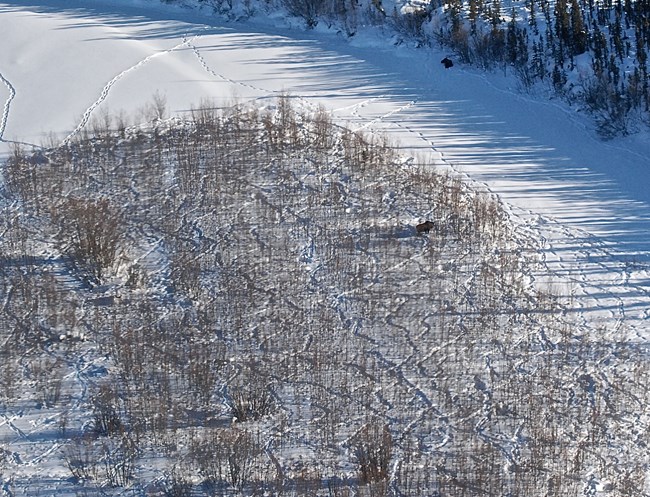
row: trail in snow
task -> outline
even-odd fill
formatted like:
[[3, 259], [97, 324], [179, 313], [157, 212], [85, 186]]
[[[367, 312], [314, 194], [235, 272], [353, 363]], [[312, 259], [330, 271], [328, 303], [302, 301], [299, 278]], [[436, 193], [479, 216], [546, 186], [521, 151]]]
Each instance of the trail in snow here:
[[[478, 181], [455, 165], [453, 161], [447, 159], [444, 152], [422, 133], [399, 121], [388, 121], [389, 118], [394, 117], [409, 106], [396, 109], [375, 118], [359, 128], [375, 132], [372, 127], [380, 123], [384, 123], [404, 129], [426, 143], [429, 148], [439, 156], [441, 162], [469, 183], [492, 194], [497, 198], [512, 222], [518, 227], [519, 234], [525, 237], [533, 246], [537, 246], [544, 272], [537, 271], [539, 275], [544, 274], [547, 284], [548, 275], [553, 275], [557, 281], [575, 285], [583, 296], [596, 302], [597, 307], [607, 310], [614, 324], [607, 331], [617, 337], [622, 332], [627, 332], [627, 336], [636, 339], [645, 340], [644, 323], [648, 316], [647, 310], [643, 311], [640, 323], [635, 320], [629, 321], [624, 298], [632, 293], [631, 298], [642, 298], [650, 302], [650, 294], [647, 288], [631, 282], [630, 267], [618, 261], [616, 254], [609, 250], [604, 242], [586, 231], [578, 228], [570, 228], [557, 220], [537, 214], [533, 210], [518, 207], [504, 202], [486, 182]], [[585, 314], [588, 310], [584, 299], [579, 299], [570, 306], [565, 306], [565, 312], [577, 313], [577, 319], [587, 331], [590, 327]], [[561, 254], [562, 249], [553, 245], [553, 239], [571, 240], [578, 257], [571, 261], [564, 261]], [[594, 272], [594, 268], [607, 274], [619, 274], [611, 280], [602, 284], [589, 280], [586, 275]], [[356, 110], [367, 104], [367, 100], [358, 105], [348, 107], [356, 114]], [[572, 294], [576, 294], [575, 287]]]
[[[445, 153], [437, 148], [434, 142], [425, 137], [423, 133], [397, 121], [391, 121], [391, 124], [406, 130], [425, 142], [429, 148], [439, 156], [441, 162], [474, 187], [488, 192], [496, 198], [512, 222], [517, 226], [529, 232], [527, 239], [532, 246], [537, 246], [539, 253], [543, 255], [541, 261], [546, 272], [556, 276], [558, 281], [569, 279], [569, 281], [578, 285], [587, 296], [590, 288], [595, 289], [610, 297], [616, 301], [616, 312], [612, 315], [616, 320], [616, 324], [613, 330], [616, 334], [620, 330], [625, 318], [624, 302], [622, 298], [604, 285], [593, 284], [587, 281], [584, 272], [574, 275], [576, 268], [562, 263], [560, 255], [539, 228], [541, 226], [551, 226], [561, 233], [562, 237], [577, 241], [576, 246], [581, 246], [580, 252], [584, 253], [585, 259], [589, 256], [594, 257], [597, 251], [607, 256], [607, 259], [614, 260], [611, 253], [606, 250], [601, 242], [591, 235], [585, 232], [578, 234], [555, 220], [537, 214], [529, 209], [522, 209], [506, 203], [493, 190], [488, 183], [477, 181], [467, 173], [461, 170], [451, 161], [446, 158]], [[401, 108], [375, 119], [370, 125], [375, 124], [395, 115]], [[620, 271], [617, 267], [598, 262], [597, 266], [608, 272], [614, 269]], [[555, 268], [549, 263], [546, 250], [556, 257]], [[644, 295], [650, 297], [647, 290], [639, 286], [634, 286], [635, 290]], [[535, 219], [538, 223], [532, 224], [524, 219]], [[629, 281], [629, 274], [626, 278], [621, 274], [620, 279]], [[582, 240], [584, 239], [591, 240], [586, 245]]]
[[[643, 326], [643, 316], [640, 324], [626, 322], [625, 295], [632, 293], [631, 297], [650, 301], [650, 293], [646, 287], [631, 282], [630, 265], [618, 260], [617, 254], [610, 250], [602, 240], [590, 233], [577, 227], [569, 227], [554, 218], [538, 214], [534, 210], [516, 206], [504, 201], [486, 181], [479, 181], [456, 165], [454, 161], [447, 158], [445, 152], [421, 131], [414, 129], [407, 119], [401, 121], [396, 119], [400, 113], [418, 105], [417, 99], [404, 106], [400, 106], [376, 117], [363, 119], [358, 110], [365, 107], [371, 102], [382, 98], [367, 99], [357, 104], [333, 109], [338, 113], [346, 110], [363, 124], [354, 129], [373, 133], [386, 132], [386, 126], [401, 128], [425, 143], [427, 147], [439, 157], [439, 161], [470, 184], [495, 196], [514, 224], [529, 233], [525, 237], [538, 248], [545, 274], [554, 276], [559, 281], [576, 285], [582, 294], [603, 309], [610, 308], [609, 313], [615, 324], [608, 330], [616, 337], [626, 324], [637, 339], [646, 339], [643, 330], [638, 326]], [[571, 241], [575, 250], [572, 261], [564, 261], [561, 253], [563, 249], [556, 246], [554, 240]], [[587, 304], [581, 300], [565, 311], [578, 312], [580, 321], [586, 325], [585, 310]], [[604, 274], [614, 275], [606, 283], [600, 283], [589, 280], [586, 275], [594, 272], [594, 268]], [[491, 88], [514, 98], [535, 102], [516, 93], [501, 89], [486, 81]], [[571, 121], [578, 127], [584, 128], [583, 124], [572, 116]], [[548, 103], [556, 108], [558, 104]], [[488, 80], [482, 75], [481, 80]]]
[[[202, 55], [200, 50], [196, 45], [188, 41], [188, 45], [192, 50], [201, 65], [206, 72], [212, 76], [220, 79], [225, 82], [239, 86], [268, 94], [272, 94], [273, 92], [250, 84], [235, 80], [213, 70]], [[193, 39], [199, 39], [198, 35]]]
[[74, 130], [62, 141], [62, 145], [69, 143], [71, 139], [75, 137], [88, 123], [94, 110], [107, 98], [112, 87], [121, 79], [131, 72], [143, 66], [155, 58], [171, 53], [185, 46], [189, 46], [190, 40], [185, 37], [182, 42], [169, 49], [154, 53], [144, 58], [135, 64], [121, 72], [109, 81], [103, 88], [99, 97], [84, 113], [80, 122]]
[[[545, 270], [550, 274], [557, 276], [558, 280], [563, 279], [568, 275], [571, 282], [576, 283], [587, 293], [587, 288], [591, 286], [586, 280], [583, 274], [581, 278], [571, 276], [571, 269], [559, 263], [560, 269], [553, 269], [548, 262], [545, 251], [548, 240], [539, 230], [535, 230], [530, 223], [524, 222], [524, 218], [543, 220], [542, 224], [551, 224], [562, 228], [563, 235], [576, 240], [580, 238], [570, 230], [556, 221], [538, 215], [531, 210], [520, 209], [503, 201], [501, 197], [497, 195], [488, 183], [476, 180], [466, 172], [462, 171], [451, 161], [447, 159], [445, 153], [436, 146], [434, 142], [426, 137], [423, 132], [414, 129], [407, 123], [389, 119], [394, 118], [407, 109], [417, 106], [418, 100], [413, 100], [406, 105], [400, 106], [381, 115], [368, 120], [359, 114], [359, 109], [367, 106], [370, 102], [385, 99], [385, 96], [368, 99], [356, 104], [335, 109], [332, 112], [348, 111], [362, 123], [365, 119], [367, 122], [355, 128], [355, 131], [365, 130], [377, 135], [378, 130], [373, 128], [377, 125], [383, 123], [403, 129], [425, 143], [427, 147], [439, 157], [439, 162], [444, 165], [475, 188], [487, 192], [497, 199], [506, 214], [515, 225], [524, 227], [531, 233], [525, 238], [534, 246], [538, 246], [540, 253], [543, 254], [542, 261]], [[595, 285], [596, 289], [614, 298], [617, 302], [618, 315], [614, 332], [619, 330], [625, 318], [623, 300], [613, 292], [601, 285]], [[550, 252], [560, 260], [559, 256], [550, 245]], [[611, 269], [602, 263], [598, 264], [605, 270]], [[640, 287], [636, 289], [647, 295], [647, 291]], [[594, 246], [589, 243], [588, 248], [592, 251]], [[562, 269], [566, 270], [566, 274], [560, 274]], [[585, 236], [594, 237], [585, 233]]]
[[[618, 263], [616, 254], [606, 249], [605, 244], [595, 236], [583, 230], [569, 228], [556, 219], [538, 214], [531, 209], [521, 208], [504, 201], [487, 182], [477, 180], [446, 157], [445, 152], [421, 131], [414, 129], [407, 119], [399, 120], [399, 116], [409, 109], [417, 108], [419, 102], [417, 98], [401, 105], [387, 95], [379, 95], [353, 104], [332, 109], [333, 113], [341, 117], [350, 115], [358, 122], [353, 131], [379, 132], [378, 125], [394, 126], [405, 130], [425, 143], [427, 147], [439, 157], [441, 163], [473, 185], [497, 198], [512, 222], [529, 233], [525, 236], [537, 246], [542, 257], [541, 261], [545, 272], [561, 281], [576, 285], [582, 295], [599, 303], [598, 307], [610, 308], [609, 313], [615, 324], [610, 330], [616, 335], [620, 332], [626, 322], [624, 294], [629, 290], [650, 301], [650, 294], [644, 286], [631, 284], [627, 265]], [[549, 237], [549, 231], [575, 243], [576, 253], [583, 260], [597, 260], [594, 266], [604, 273], [617, 274], [613, 282], [601, 283], [588, 280], [586, 273], [594, 270], [580, 261], [563, 261], [561, 251]], [[190, 45], [206, 72], [227, 82], [267, 94], [277, 93], [238, 80], [214, 71], [195, 45]], [[392, 106], [390, 110], [377, 116], [363, 116], [360, 111], [369, 105], [377, 102]], [[482, 80], [492, 89], [517, 99], [538, 103], [520, 94], [496, 87], [483, 76], [467, 73]], [[578, 312], [578, 320], [586, 325], [587, 321], [585, 315], [587, 303], [578, 299], [567, 312]], [[303, 93], [293, 96], [313, 108], [315, 96]], [[554, 103], [548, 103], [568, 115], [575, 126], [584, 129], [584, 125], [572, 116], [569, 111]], [[637, 338], [644, 338], [642, 330], [633, 324], [634, 332]]]
[[0, 121], [0, 141], [5, 141], [4, 136], [9, 116], [11, 104], [16, 95], [16, 91], [10, 81], [6, 79], [2, 73], [0, 73], [0, 79], [7, 88], [9, 92], [9, 96], [4, 105], [2, 117]]
[[[350, 46], [317, 33], [295, 33], [288, 38], [271, 27], [266, 31], [243, 24], [236, 27], [242, 34], [241, 47], [229, 24], [227, 41], [223, 45], [220, 36], [209, 32], [212, 27], [197, 19], [190, 21], [178, 21], [183, 30], [170, 31], [170, 38], [182, 32], [195, 32], [172, 48], [149, 55], [118, 74], [105, 84], [98, 98], [83, 114], [81, 121], [65, 139], [65, 144], [86, 126], [99, 105], [106, 100], [115, 84], [156, 57], [180, 51], [183, 46], [191, 49], [206, 75], [257, 94], [251, 102], [281, 94], [275, 77], [286, 79], [289, 95], [311, 109], [322, 103], [330, 107], [338, 124], [352, 124], [355, 130], [382, 133], [391, 137], [391, 129], [404, 131], [425, 145], [413, 148], [426, 150], [440, 158], [440, 162], [482, 188], [497, 195], [508, 212], [541, 250], [542, 262], [551, 273], [575, 286], [586, 297], [578, 302], [587, 311], [590, 306], [608, 308], [617, 329], [631, 317], [626, 303], [639, 307], [650, 300], [649, 292], [644, 282], [650, 280], [648, 267], [636, 264], [628, 255], [621, 256], [616, 246], [582, 229], [578, 221], [548, 214], [510, 200], [499, 185], [500, 178], [495, 174], [483, 174], [476, 164], [484, 159], [488, 166], [498, 170], [500, 158], [516, 161], [521, 145], [513, 144], [509, 150], [497, 152], [497, 147], [509, 145], [504, 139], [491, 143], [490, 133], [511, 132], [513, 125], [492, 129], [488, 121], [477, 121], [481, 117], [498, 123], [508, 114], [520, 125], [521, 115], [534, 106], [553, 108], [587, 139], [599, 150], [619, 151], [647, 162], [647, 157], [625, 143], [605, 144], [597, 140], [571, 110], [555, 102], [542, 102], [493, 83], [491, 77], [464, 69], [461, 64], [451, 72], [440, 72], [420, 63], [418, 71], [390, 70], [384, 52]], [[490, 96], [501, 95], [502, 101], [522, 102], [521, 109], [515, 113], [492, 114], [494, 107], [473, 109], [472, 104]], [[543, 151], [531, 149], [535, 159], [544, 161], [543, 173], [556, 174], [563, 150], [546, 162]], [[0, 139], [4, 139], [10, 107], [16, 93], [14, 87], [2, 77], [11, 94], [5, 104], [0, 129]], [[464, 140], [478, 151], [468, 153], [470, 173], [459, 151]], [[555, 136], [542, 135], [533, 145], [552, 148]], [[260, 47], [246, 39], [246, 34], [261, 33]], [[233, 61], [246, 72], [246, 79], [239, 73], [232, 73]], [[178, 57], [169, 60], [171, 67], [185, 68]], [[451, 101], [452, 89], [464, 93], [461, 100]], [[526, 177], [528, 164], [524, 158], [523, 167], [515, 173]], [[205, 94], [190, 94], [189, 103], [196, 103]], [[458, 141], [440, 134], [458, 131]], [[552, 187], [562, 195], [557, 178], [552, 178]], [[130, 33], [126, 24], [120, 31], [125, 40]], [[98, 33], [111, 27], [97, 24]], [[643, 319], [642, 315], [637, 332], [642, 335]], [[485, 94], [466, 94], [472, 88]], [[641, 213], [638, 225], [643, 226], [646, 221]], [[624, 185], [644, 183], [629, 179]], [[225, 61], [230, 69], [217, 70]], [[610, 194], [604, 188], [593, 195]], [[643, 241], [637, 235], [632, 235], [634, 243]], [[164, 29], [151, 37], [166, 35]], [[487, 109], [486, 116], [477, 114]], [[403, 67], [410, 67], [407, 58]]]
[[[409, 102], [405, 105], [400, 106], [393, 110], [392, 110], [385, 114], [374, 119], [369, 120], [362, 118], [360, 114], [355, 114], [363, 120], [366, 120], [367, 122], [353, 129], [354, 132], [356, 132], [369, 129], [377, 123], [382, 122], [391, 117], [401, 113], [406, 110], [409, 109], [417, 104], [417, 100], [414, 100]], [[359, 107], [354, 109], [358, 111]]]
[[10, 417], [4, 412], [1, 417], [5, 419], [4, 423], [0, 423], [0, 427], [5, 423], [12, 431], [18, 435], [20, 439], [29, 439], [28, 435], [13, 423], [13, 420], [21, 416], [19, 415], [15, 415]]

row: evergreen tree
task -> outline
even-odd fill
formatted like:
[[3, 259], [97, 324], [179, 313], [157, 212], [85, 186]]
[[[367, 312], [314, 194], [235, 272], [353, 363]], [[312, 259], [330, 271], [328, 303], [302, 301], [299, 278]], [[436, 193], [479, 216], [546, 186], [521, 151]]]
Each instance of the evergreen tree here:
[[563, 90], [567, 80], [567, 77], [563, 70], [556, 64], [554, 67], [552, 74], [552, 81], [556, 91], [560, 92]]
[[476, 34], [477, 20], [479, 13], [479, 9], [478, 0], [469, 0], [469, 9], [468, 16], [470, 23], [471, 34], [474, 35]]
[[613, 86], [617, 86], [620, 80], [620, 69], [616, 61], [614, 54], [610, 54], [608, 69], [608, 73], [610, 78], [610, 80], [613, 84]]
[[571, 32], [571, 39], [572, 55], [579, 55], [585, 52], [587, 48], [587, 36], [583, 20], [583, 15], [577, 0], [571, 0], [571, 14], [570, 18]]
[[490, 19], [492, 26], [493, 30], [497, 29], [501, 21], [501, 5], [500, 0], [493, 0], [490, 9]]
[[516, 19], [516, 11], [514, 6], [512, 10], [512, 15], [511, 19], [508, 24], [506, 38], [506, 58], [508, 63], [512, 64], [516, 64], [518, 57], [518, 41]]
[[518, 45], [517, 56], [518, 60], [517, 61], [518, 65], [523, 66], [527, 64], [529, 59], [529, 43], [528, 34], [525, 29], [519, 29], [517, 36]]
[[650, 110], [650, 93], [648, 80], [649, 78], [647, 63], [647, 54], [645, 37], [642, 30], [637, 26], [635, 30], [636, 46], [636, 57], [638, 64], [638, 69], [640, 74], [641, 90], [644, 100], [646, 111]]
[[608, 58], [608, 49], [607, 40], [605, 34], [599, 29], [598, 25], [594, 21], [593, 32], [593, 58], [592, 62], [594, 74], [598, 77], [604, 72]]
[[557, 0], [555, 6], [554, 14], [555, 16], [555, 31], [557, 42], [557, 46], [554, 53], [556, 63], [563, 67], [565, 60], [566, 47], [571, 47], [571, 40], [570, 17], [566, 0]]
[[536, 35], [538, 32], [537, 22], [536, 15], [536, 5], [535, 0], [526, 0], [528, 12], [528, 23], [531, 28]]
[[611, 40], [612, 46], [616, 54], [622, 62], [623, 61], [624, 55], [624, 51], [623, 32], [621, 22], [621, 16], [618, 12], [615, 17], [615, 21], [610, 24], [610, 30]]
[[546, 77], [546, 70], [544, 53], [543, 46], [543, 40], [540, 35], [539, 43], [533, 42], [532, 49], [532, 68], [534, 76], [542, 80]]
[[462, 0], [450, 0], [447, 6], [447, 12], [452, 25], [451, 31], [453, 36], [460, 30], [462, 25], [461, 18], [462, 11], [463, 9]]
[[645, 48], [646, 46], [645, 38], [642, 31], [638, 26], [635, 30], [636, 52], [636, 58], [638, 62], [639, 68], [647, 71], [647, 53]]

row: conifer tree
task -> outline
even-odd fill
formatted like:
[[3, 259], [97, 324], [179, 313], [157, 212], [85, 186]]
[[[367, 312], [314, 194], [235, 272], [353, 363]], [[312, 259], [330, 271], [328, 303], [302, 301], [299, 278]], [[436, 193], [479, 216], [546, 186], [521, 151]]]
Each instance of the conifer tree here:
[[592, 64], [594, 73], [598, 78], [604, 71], [606, 66], [606, 62], [608, 58], [608, 47], [606, 38], [603, 32], [599, 29], [598, 25], [594, 21], [593, 32], [593, 55]]
[[555, 57], [557, 63], [561, 66], [564, 65], [566, 48], [571, 46], [571, 40], [570, 17], [568, 12], [568, 8], [566, 0], [557, 0], [555, 6], [554, 15], [555, 13], [555, 32], [558, 44], [556, 48]]
[[542, 80], [546, 77], [546, 68], [544, 60], [543, 41], [541, 35], [538, 43], [533, 42], [532, 49], [532, 60], [531, 62], [534, 76]]
[[514, 7], [513, 7], [511, 16], [511, 20], [509, 21], [507, 29], [506, 42], [506, 54], [507, 62], [511, 64], [516, 64], [518, 57], [518, 41], [516, 19], [516, 11]]
[[565, 73], [559, 68], [561, 67], [556, 64], [554, 67], [552, 74], [552, 78], [553, 84], [557, 91], [561, 91], [566, 83], [567, 77]]
[[451, 31], [452, 35], [456, 35], [461, 28], [462, 25], [461, 20], [461, 16], [463, 8], [462, 4], [462, 0], [451, 0], [447, 5], [447, 10], [452, 26]]
[[577, 0], [571, 0], [571, 14], [570, 18], [571, 30], [571, 37], [572, 55], [579, 55], [585, 52], [587, 48], [587, 37], [583, 20], [583, 15], [581, 9]]
[[479, 7], [478, 0], [469, 0], [469, 7], [468, 16], [470, 23], [471, 34], [474, 35], [476, 34], [477, 23], [477, 19], [479, 14]]
[[490, 19], [492, 26], [493, 30], [496, 29], [501, 22], [501, 5], [500, 0], [493, 0], [492, 4], [490, 8]]
[[646, 46], [645, 39], [643, 32], [638, 26], [635, 30], [636, 52], [636, 57], [639, 67], [643, 71], [647, 71], [647, 53], [645, 47]]
[[527, 0], [526, 2], [528, 10], [528, 22], [529, 26], [535, 30], [535, 34], [537, 32], [536, 13], [535, 0]]
[[615, 52], [621, 61], [623, 61], [624, 55], [624, 48], [622, 28], [621, 21], [621, 14], [617, 11], [616, 15], [615, 20], [610, 26], [611, 41]]

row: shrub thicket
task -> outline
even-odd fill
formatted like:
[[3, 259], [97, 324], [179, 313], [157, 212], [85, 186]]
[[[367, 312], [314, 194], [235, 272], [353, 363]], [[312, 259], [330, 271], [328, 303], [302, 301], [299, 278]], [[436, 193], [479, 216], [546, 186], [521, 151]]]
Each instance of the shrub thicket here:
[[[74, 137], [63, 146], [31, 156], [17, 149], [4, 169], [11, 202], [3, 202], [0, 277], [0, 355], [1, 399], [7, 418], [26, 409], [47, 409], [61, 420], [57, 439], [66, 449], [39, 451], [70, 470], [72, 490], [126, 486], [167, 495], [213, 494], [362, 495], [577, 495], [590, 485], [611, 485], [617, 495], [644, 495], [649, 396], [647, 363], [637, 347], [607, 341], [602, 329], [584, 335], [578, 305], [537, 289], [534, 276], [545, 269], [535, 246], [515, 231], [497, 200], [429, 164], [404, 161], [383, 141], [334, 126], [322, 109], [299, 109], [286, 95], [269, 108], [201, 106], [183, 120], [158, 121], [150, 127], [99, 129], [97, 137]], [[414, 224], [427, 219], [434, 225], [428, 234], [415, 234]], [[42, 373], [45, 367], [53, 372], [51, 384]]]

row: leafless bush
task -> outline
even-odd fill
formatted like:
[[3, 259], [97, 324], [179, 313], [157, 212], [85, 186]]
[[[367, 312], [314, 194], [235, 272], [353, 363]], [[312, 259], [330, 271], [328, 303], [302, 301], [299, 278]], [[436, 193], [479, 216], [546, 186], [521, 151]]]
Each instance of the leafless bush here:
[[35, 381], [35, 387], [40, 405], [44, 407], [52, 407], [60, 400], [63, 377], [61, 360], [57, 359], [44, 358], [35, 360], [31, 365], [31, 373]]
[[0, 445], [0, 478], [4, 477], [3, 476], [3, 474], [6, 464], [8, 455], [4, 446]]
[[98, 115], [94, 115], [90, 121], [89, 125], [93, 137], [106, 140], [112, 141], [116, 139], [115, 131], [112, 126], [113, 124], [113, 117], [109, 111], [103, 108]]
[[[198, 108], [185, 121], [122, 129], [123, 139], [111, 139], [106, 119], [96, 124], [100, 137], [80, 136], [63, 147], [31, 158], [18, 154], [10, 175], [25, 208], [7, 212], [0, 225], [0, 340], [7, 409], [20, 400], [19, 381], [34, 363], [43, 382], [47, 365], [76, 365], [80, 347], [58, 338], [71, 332], [85, 334], [84, 359], [110, 364], [101, 379], [81, 371], [68, 384], [87, 385], [93, 429], [87, 439], [70, 442], [68, 469], [80, 479], [145, 488], [134, 466], [141, 452], [192, 464], [167, 490], [171, 495], [197, 489], [183, 479], [199, 475], [214, 494], [292, 492], [304, 495], [473, 495], [574, 495], [594, 472], [631, 494], [641, 487], [641, 472], [613, 470], [644, 456], [641, 446], [649, 443], [643, 418], [632, 436], [627, 419], [649, 402], [646, 360], [622, 344], [602, 344], [606, 329], [578, 337], [586, 325], [570, 320], [577, 305], [565, 291], [545, 295], [532, 284], [543, 269], [535, 242], [509, 225], [498, 199], [469, 187], [455, 174], [441, 174], [433, 163], [399, 160], [385, 139], [338, 128], [323, 109], [303, 110], [287, 95], [260, 112], [236, 101], [231, 109]], [[77, 218], [89, 218], [106, 198], [108, 215], [91, 218], [105, 230], [106, 216], [117, 233], [118, 243], [73, 242]], [[113, 256], [101, 259], [103, 285], [91, 289], [69, 276], [94, 262], [75, 254], [104, 251]], [[122, 280], [107, 278], [123, 254], [134, 261]], [[66, 258], [38, 258], [37, 243], [66, 249]], [[416, 219], [430, 219], [435, 226], [428, 235], [413, 235]], [[38, 397], [54, 400], [58, 390], [33, 382]], [[343, 461], [339, 447], [348, 446], [352, 461]], [[339, 474], [353, 463], [357, 478]], [[627, 446], [630, 456], [611, 451], [615, 446]], [[93, 237], [93, 222], [80, 223]]]
[[98, 455], [94, 446], [94, 439], [87, 436], [73, 438], [66, 446], [63, 451], [63, 456], [67, 466], [73, 478], [81, 482], [90, 480], [97, 477], [99, 464]]
[[83, 271], [87, 273], [91, 281], [101, 283], [107, 272], [117, 260], [123, 235], [124, 222], [118, 209], [112, 201], [107, 198], [95, 200], [69, 197], [53, 210], [52, 216], [59, 229], [58, 238], [63, 249], [70, 252]]
[[123, 431], [123, 424], [122, 419], [119, 413], [119, 399], [116, 390], [107, 385], [102, 385], [97, 392], [92, 398], [93, 410], [93, 417], [94, 421], [93, 426], [95, 433], [100, 436], [111, 436], [119, 434]]
[[175, 468], [165, 478], [163, 482], [163, 488], [165, 497], [191, 497], [193, 485], [191, 481], [183, 472]]
[[311, 28], [315, 27], [318, 23], [320, 15], [323, 13], [323, 6], [325, 2], [322, 0], [284, 0], [285, 5], [291, 15], [302, 18], [306, 22], [307, 27]]
[[164, 120], [167, 116], [167, 101], [165, 96], [158, 91], [156, 91], [152, 97], [152, 101], [144, 106], [141, 111], [143, 119], [146, 122]]
[[582, 97], [589, 110], [595, 117], [599, 134], [606, 139], [610, 139], [616, 136], [625, 135], [629, 133], [630, 121], [630, 109], [626, 97], [615, 84], [607, 80], [605, 74], [598, 77], [594, 77], [589, 80], [581, 82], [582, 88]]
[[0, 398], [4, 403], [15, 398], [16, 393], [18, 386], [18, 370], [19, 372], [17, 361], [14, 361], [15, 357], [10, 347], [5, 346], [0, 349]]
[[203, 3], [213, 8], [215, 12], [222, 14], [229, 12], [233, 7], [233, 0], [200, 0], [200, 3]]
[[314, 115], [310, 117], [308, 122], [311, 124], [311, 131], [310, 138], [316, 147], [321, 149], [328, 150], [335, 144], [336, 136], [331, 117], [324, 107], [320, 106]]
[[290, 95], [283, 94], [278, 97], [277, 101], [276, 108], [262, 113], [260, 117], [266, 133], [266, 142], [271, 151], [275, 152], [294, 148], [300, 146], [300, 141], [301, 137], [298, 127], [298, 117], [295, 109], [292, 104]]
[[216, 340], [208, 343], [197, 342], [189, 344], [187, 353], [188, 365], [188, 382], [191, 389], [198, 401], [199, 405], [206, 407], [210, 405], [210, 401], [216, 390], [217, 385], [223, 372], [225, 362], [226, 346], [221, 342]]
[[365, 425], [355, 437], [353, 444], [354, 455], [358, 469], [360, 482], [364, 484], [373, 484], [387, 481], [389, 474], [389, 467], [392, 455], [393, 447], [393, 440], [387, 425], [377, 421], [371, 421]]
[[3, 171], [3, 178], [8, 192], [21, 198], [28, 206], [36, 209], [47, 208], [52, 199], [47, 198], [33, 204], [34, 199], [40, 199], [41, 195], [46, 194], [49, 188], [48, 184], [42, 181], [40, 174], [40, 170], [48, 163], [48, 159], [41, 153], [37, 153], [29, 155], [22, 149], [20, 145], [13, 145], [11, 154], [4, 164]]
[[236, 389], [228, 395], [226, 402], [233, 416], [236, 421], [243, 421], [259, 419], [273, 411], [275, 405], [275, 401], [271, 394], [266, 390], [256, 389]]
[[393, 12], [391, 19], [394, 29], [398, 32], [418, 41], [418, 43], [424, 43], [426, 38], [423, 27], [428, 18], [428, 13], [426, 9], [422, 8], [414, 8], [414, 9], [401, 13]]
[[234, 420], [238, 422], [257, 420], [273, 412], [276, 407], [275, 395], [270, 385], [264, 383], [263, 380], [251, 375], [248, 381], [240, 385], [228, 388], [224, 400]]
[[214, 484], [225, 481], [234, 488], [241, 489], [250, 481], [258, 459], [262, 452], [262, 449], [254, 434], [244, 429], [235, 428], [231, 428], [212, 431], [208, 437], [195, 442], [191, 450], [191, 454], [204, 478], [209, 482]]
[[135, 463], [138, 454], [138, 450], [136, 445], [132, 438], [126, 433], [122, 433], [119, 437], [106, 438], [101, 441], [100, 459], [103, 464], [104, 473], [108, 486], [117, 487], [127, 486], [131, 481], [134, 475]]

